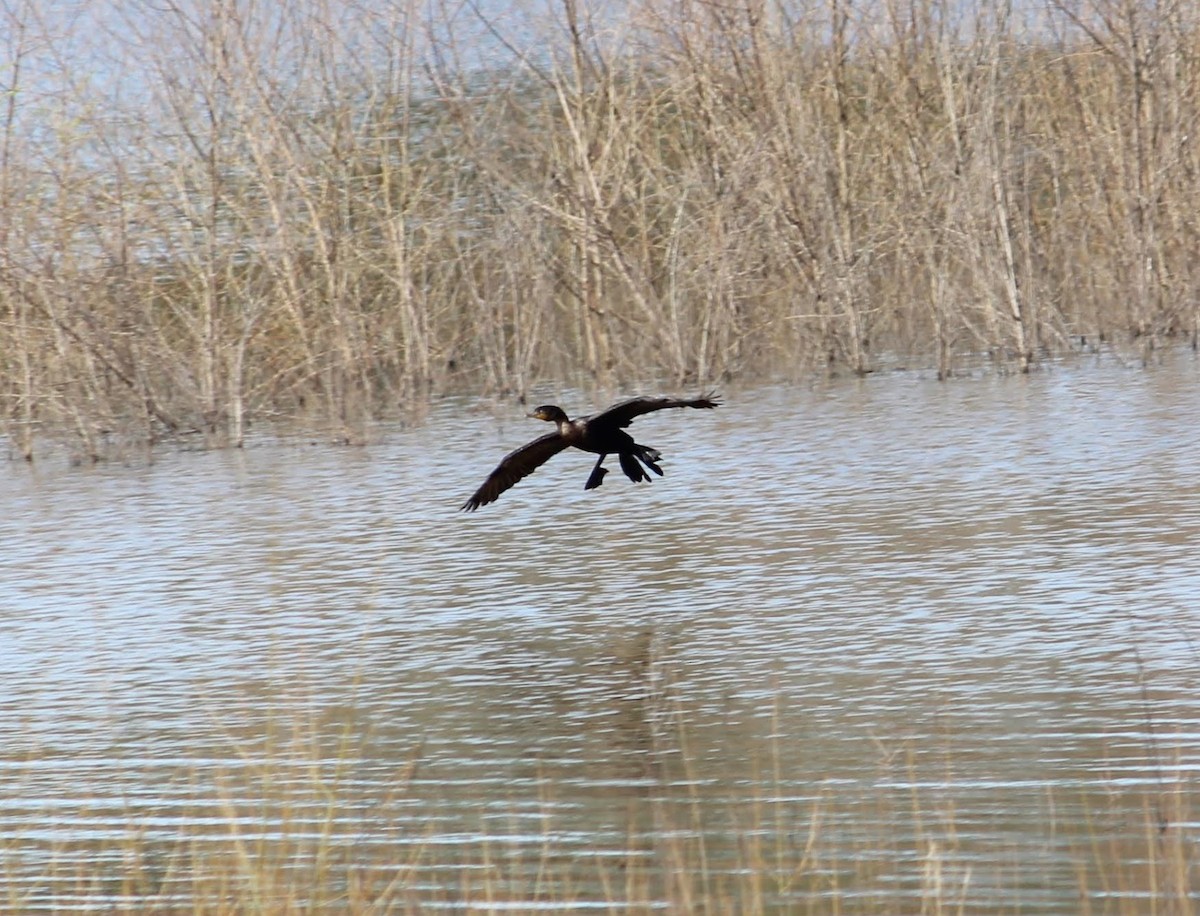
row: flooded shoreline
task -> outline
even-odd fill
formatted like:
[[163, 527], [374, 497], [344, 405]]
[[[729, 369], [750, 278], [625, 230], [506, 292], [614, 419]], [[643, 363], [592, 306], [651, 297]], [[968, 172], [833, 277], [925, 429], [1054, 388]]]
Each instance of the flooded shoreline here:
[[500, 454], [540, 431], [538, 423], [435, 410], [423, 427], [394, 430], [366, 450], [265, 446], [236, 451], [162, 454], [149, 466], [0, 470], [0, 598], [6, 634], [1, 650], [0, 889], [12, 909], [197, 909], [303, 908], [693, 910], [709, 899], [776, 907], [911, 912], [935, 901], [973, 911], [1076, 912], [1081, 895], [1103, 912], [1138, 912], [1147, 895], [1186, 900], [1200, 736], [1196, 683], [1200, 462], [1194, 437], [1195, 366], [1148, 372], [1108, 369], [941, 384], [897, 377], [813, 388], [736, 391], [705, 425], [662, 414], [637, 420], [637, 438], [664, 450], [666, 477], [638, 487], [613, 477], [599, 491], [582, 491], [590, 459], [564, 454], [471, 518], [455, 511]]

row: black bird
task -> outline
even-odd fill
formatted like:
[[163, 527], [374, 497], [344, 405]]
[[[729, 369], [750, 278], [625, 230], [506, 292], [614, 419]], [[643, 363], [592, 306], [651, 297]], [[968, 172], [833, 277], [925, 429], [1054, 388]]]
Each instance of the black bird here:
[[638, 416], [662, 409], [687, 407], [709, 409], [719, 406], [717, 394], [710, 393], [690, 400], [661, 397], [638, 397], [621, 402], [596, 415], [571, 420], [561, 408], [551, 405], [540, 406], [527, 416], [557, 424], [557, 431], [543, 436], [515, 450], [505, 457], [474, 494], [462, 507], [462, 511], [473, 511], [496, 500], [499, 496], [559, 452], [571, 446], [600, 455], [585, 485], [588, 490], [599, 487], [607, 471], [602, 465], [608, 454], [617, 453], [623, 471], [634, 483], [651, 480], [638, 461], [660, 476], [664, 475], [659, 463], [661, 456], [660, 451], [636, 443], [630, 434], [623, 431]]

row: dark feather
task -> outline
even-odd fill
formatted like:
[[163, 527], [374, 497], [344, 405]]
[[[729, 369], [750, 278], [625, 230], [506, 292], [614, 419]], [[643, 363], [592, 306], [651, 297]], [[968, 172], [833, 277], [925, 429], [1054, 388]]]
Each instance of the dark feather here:
[[545, 435], [513, 451], [502, 460], [470, 499], [463, 504], [462, 510], [471, 511], [494, 501], [505, 491], [530, 474], [556, 454], [569, 445], [558, 432]]
[[644, 414], [664, 409], [689, 407], [703, 409], [710, 409], [719, 406], [720, 402], [715, 393], [711, 392], [695, 399], [681, 399], [666, 397], [640, 397], [632, 398], [614, 405], [590, 418], [588, 422], [610, 424], [622, 428], [628, 427], [635, 418]]
[[649, 476], [631, 453], [619, 453], [619, 462], [622, 470], [629, 479], [635, 483], [650, 480]]
[[661, 454], [658, 450], [644, 446], [637, 446], [638, 451], [635, 452], [636, 457], [642, 461], [645, 465], [659, 476], [664, 476], [664, 472], [657, 462], [662, 458]]

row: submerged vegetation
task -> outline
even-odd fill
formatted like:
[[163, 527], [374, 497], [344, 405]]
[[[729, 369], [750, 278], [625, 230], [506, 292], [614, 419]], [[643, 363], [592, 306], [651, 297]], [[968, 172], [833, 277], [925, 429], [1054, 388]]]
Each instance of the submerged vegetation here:
[[418, 914], [430, 912], [532, 913], [586, 910], [607, 913], [1016, 913], [1187, 914], [1195, 911], [1188, 786], [1182, 781], [1150, 781], [1080, 769], [1078, 786], [1045, 784], [1041, 795], [1022, 780], [991, 786], [996, 811], [977, 807], [988, 790], [955, 779], [955, 751], [926, 746], [898, 747], [880, 757], [877, 775], [839, 775], [805, 786], [784, 775], [793, 763], [773, 752], [719, 778], [688, 744], [687, 727], [666, 720], [653, 746], [628, 748], [629, 775], [614, 779], [606, 764], [571, 761], [572, 775], [509, 775], [503, 799], [496, 795], [499, 761], [471, 794], [470, 774], [457, 771], [453, 790], [440, 789], [419, 750], [388, 767], [363, 738], [328, 732], [332, 723], [311, 723], [227, 748], [196, 747], [194, 763], [139, 757], [124, 774], [109, 765], [98, 782], [81, 784], [49, 805], [24, 783], [63, 763], [58, 753], [9, 763], [0, 840], [0, 906], [7, 912]]
[[700, 4], [684, 0], [643, 0], [612, 9], [563, 0], [523, 11], [389, 2], [261, 4], [246, 0], [138, 4], [80, 3], [55, 14], [34, 0], [15, 0], [0, 15], [0, 408], [11, 442], [28, 458], [40, 430], [73, 429], [83, 455], [98, 456], [110, 432], [151, 441], [182, 432], [239, 444], [250, 421], [307, 416], [356, 434], [369, 419], [443, 390], [524, 393], [537, 379], [585, 377], [609, 386], [655, 376], [676, 384], [833, 368], [867, 373], [889, 358], [919, 359], [946, 377], [971, 353], [1023, 371], [1050, 355], [1112, 344], [1143, 355], [1175, 339], [1196, 345], [1200, 295], [1200, 10], [1193, 4], [1131, 0], [1054, 0], [1022, 7], [916, 0]]

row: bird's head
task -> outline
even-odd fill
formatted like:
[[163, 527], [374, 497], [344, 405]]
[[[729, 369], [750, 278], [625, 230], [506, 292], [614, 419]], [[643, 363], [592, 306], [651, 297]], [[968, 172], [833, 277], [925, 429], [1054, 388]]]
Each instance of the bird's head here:
[[530, 417], [549, 422], [559, 423], [568, 421], [568, 415], [560, 408], [553, 405], [544, 405], [538, 407], [527, 415]]

